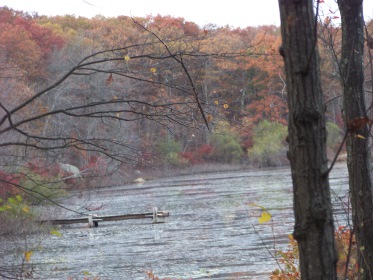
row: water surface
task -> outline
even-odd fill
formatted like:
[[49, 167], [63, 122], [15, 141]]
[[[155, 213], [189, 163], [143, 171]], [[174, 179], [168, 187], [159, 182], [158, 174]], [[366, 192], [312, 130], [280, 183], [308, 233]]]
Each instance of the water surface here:
[[[233, 172], [174, 177], [137, 184], [87, 191], [81, 194], [76, 193], [70, 199], [62, 202], [67, 206], [79, 211], [87, 212], [86, 208], [101, 208], [90, 212], [100, 215], [140, 213], [151, 211], [154, 206], [169, 211], [170, 215], [163, 224], [153, 224], [151, 219], [141, 220], [131, 220], [100, 223], [98, 228], [89, 228], [84, 224], [66, 226], [61, 229], [61, 237], [51, 235], [46, 237], [41, 247], [32, 256], [37, 279], [83, 279], [85, 275], [98, 276], [102, 279], [146, 279], [146, 271], [151, 271], [160, 278], [183, 279], [267, 279], [272, 270], [277, 268], [276, 262], [271, 256], [277, 248], [287, 249], [288, 234], [292, 233], [293, 224], [291, 175], [288, 167], [242, 172]], [[341, 164], [333, 170], [330, 181], [333, 188], [333, 203], [336, 207], [337, 225], [345, 223], [344, 203], [347, 203], [347, 169]], [[261, 210], [253, 204], [265, 207], [273, 217], [273, 222], [259, 225], [258, 220]], [[60, 218], [78, 216], [72, 213], [61, 211]]]

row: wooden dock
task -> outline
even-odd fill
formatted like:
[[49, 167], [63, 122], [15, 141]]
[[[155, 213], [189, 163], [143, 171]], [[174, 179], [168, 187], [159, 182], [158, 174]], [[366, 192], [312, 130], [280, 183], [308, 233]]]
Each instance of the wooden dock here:
[[98, 227], [98, 222], [118, 221], [120, 220], [141, 219], [145, 219], [149, 218], [153, 219], [153, 223], [161, 223], [165, 222], [165, 218], [169, 216], [169, 212], [165, 211], [157, 211], [157, 207], [153, 207], [153, 212], [136, 214], [113, 215], [107, 216], [100, 216], [91, 214], [85, 217], [79, 218], [60, 219], [48, 220], [41, 221], [41, 223], [49, 223], [53, 225], [62, 225], [71, 224], [84, 223], [88, 223], [89, 227]]

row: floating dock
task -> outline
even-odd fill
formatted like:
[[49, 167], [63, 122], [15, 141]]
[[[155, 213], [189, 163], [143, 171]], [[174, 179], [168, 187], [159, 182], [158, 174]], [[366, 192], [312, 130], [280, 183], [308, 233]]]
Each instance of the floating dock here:
[[169, 212], [165, 211], [157, 211], [157, 207], [153, 207], [153, 212], [136, 214], [111, 215], [105, 216], [100, 216], [91, 214], [85, 217], [79, 218], [60, 219], [48, 220], [41, 221], [41, 223], [49, 223], [53, 225], [62, 225], [71, 224], [84, 223], [88, 223], [89, 227], [98, 227], [98, 222], [118, 221], [121, 220], [140, 219], [144, 219], [151, 218], [153, 221], [153, 223], [161, 223], [165, 222], [165, 218], [169, 216]]

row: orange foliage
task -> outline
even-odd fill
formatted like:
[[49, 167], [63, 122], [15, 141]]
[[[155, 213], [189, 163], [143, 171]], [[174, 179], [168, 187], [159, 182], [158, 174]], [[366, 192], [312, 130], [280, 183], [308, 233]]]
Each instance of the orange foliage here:
[[[345, 226], [340, 226], [335, 233], [336, 244], [339, 260], [337, 264], [337, 273], [338, 279], [357, 279], [359, 271], [357, 261], [357, 251], [355, 237], [351, 235], [351, 230], [346, 228]], [[272, 272], [270, 279], [275, 280], [296, 280], [301, 279], [299, 267], [299, 257], [298, 246], [296, 241], [290, 234], [289, 239], [289, 251], [278, 251], [277, 254], [279, 258], [278, 260], [282, 267]], [[349, 263], [346, 278], [345, 276], [347, 259]]]
[[246, 120], [249, 124], [254, 125], [263, 120], [268, 120], [272, 122], [277, 122], [281, 123], [285, 125], [287, 124], [287, 116], [288, 110], [286, 100], [276, 95], [268, 95], [263, 98], [253, 102], [247, 106], [248, 115]]

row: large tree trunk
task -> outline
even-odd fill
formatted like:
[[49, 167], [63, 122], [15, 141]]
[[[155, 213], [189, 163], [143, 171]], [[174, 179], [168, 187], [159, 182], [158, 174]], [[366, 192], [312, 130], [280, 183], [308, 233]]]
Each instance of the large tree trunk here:
[[289, 115], [289, 150], [288, 155], [291, 165], [294, 195], [294, 201], [295, 223], [294, 236], [298, 243], [300, 260], [300, 267], [302, 279], [336, 279], [336, 266], [337, 258], [335, 248], [332, 210], [327, 172], [326, 137], [324, 110], [320, 83], [319, 60], [316, 43], [315, 19], [313, 9], [313, 0], [279, 0], [283, 46], [280, 52], [284, 57], [288, 93]]
[[351, 130], [351, 121], [356, 120], [367, 116], [364, 93], [364, 72], [363, 63], [364, 41], [364, 23], [362, 7], [363, 0], [338, 0], [342, 23], [342, 37], [341, 78], [344, 90], [343, 95], [343, 106], [345, 125], [350, 131], [346, 142], [348, 157], [347, 166], [348, 164], [350, 190], [352, 209], [352, 217], [356, 234], [359, 257], [358, 259], [361, 276], [359, 279], [373, 279], [373, 208], [370, 155], [369, 144], [369, 130], [367, 124], [357, 131]]

